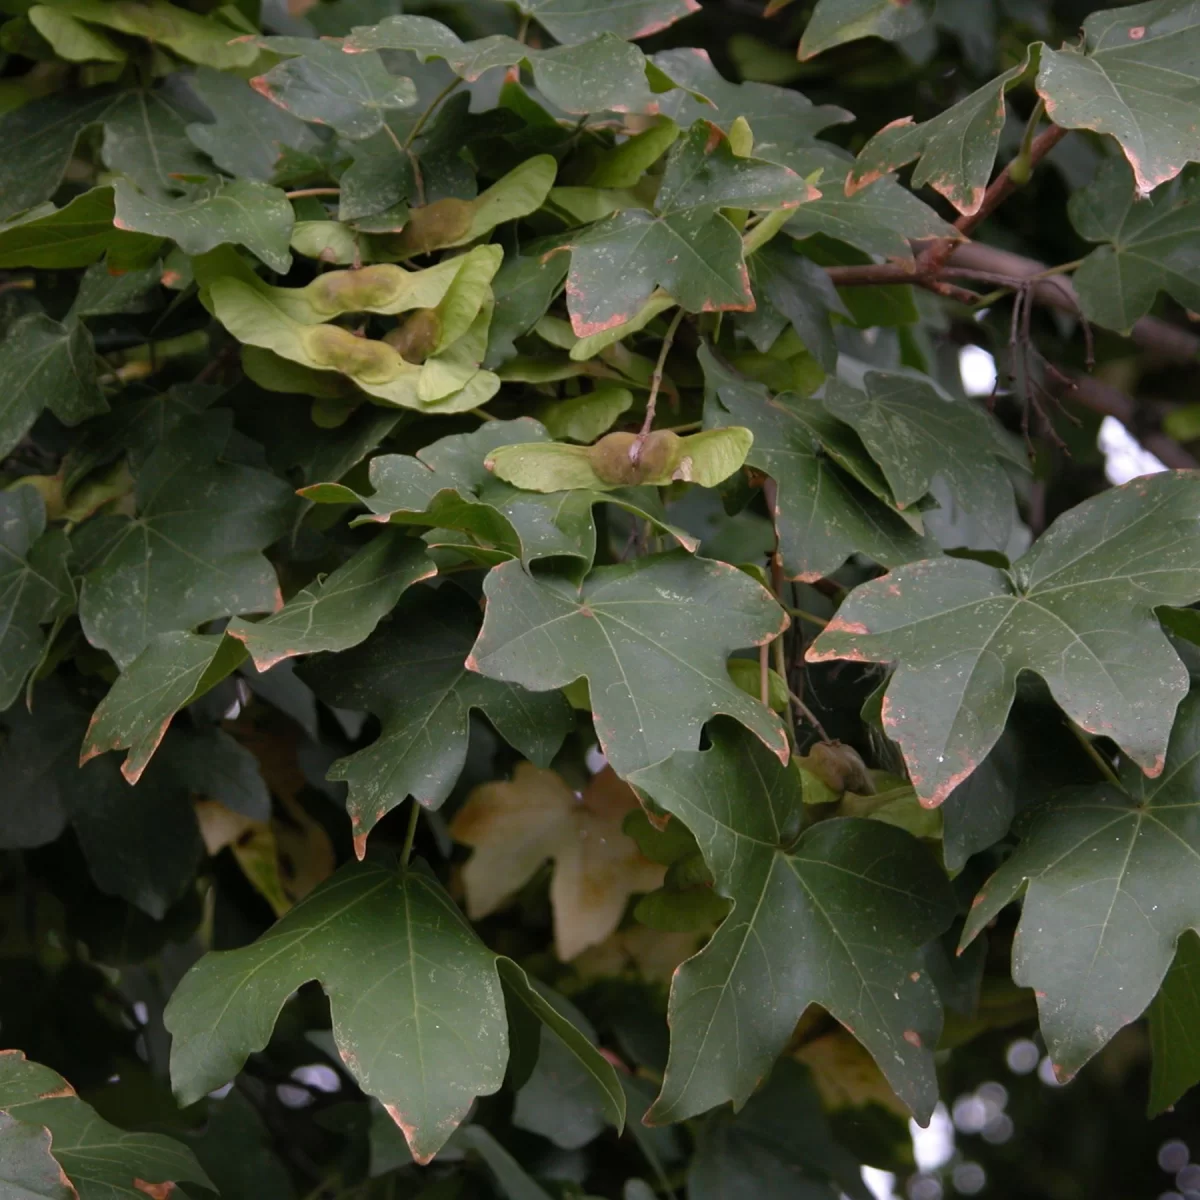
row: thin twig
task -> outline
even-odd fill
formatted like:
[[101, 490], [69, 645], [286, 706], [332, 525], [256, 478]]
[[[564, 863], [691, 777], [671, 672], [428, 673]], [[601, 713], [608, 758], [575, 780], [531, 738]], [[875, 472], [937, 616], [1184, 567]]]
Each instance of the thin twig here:
[[438, 107], [462, 82], [461, 77], [456, 77], [444, 87], [434, 98], [418, 118], [405, 140], [401, 149], [407, 152], [421, 132], [430, 117]]
[[826, 731], [819, 720], [808, 706], [789, 688], [788, 693], [792, 702], [806, 719], [813, 725], [823, 741], [827, 743], [831, 741]]
[[655, 417], [658, 394], [661, 387], [667, 358], [684, 313], [682, 308], [678, 308], [665, 334], [651, 380], [646, 412], [642, 427], [629, 450], [630, 461], [635, 465], [639, 462], [645, 441], [652, 428]]
[[312, 197], [340, 196], [340, 187], [311, 187], [285, 192], [286, 198], [290, 200]]
[[760, 699], [763, 705], [769, 707], [769, 645], [765, 643], [759, 648], [760, 670]]
[[1105, 777], [1108, 782], [1118, 787], [1122, 786], [1119, 778], [1111, 765], [1099, 752], [1087, 734], [1072, 721], [1066, 723], [1084, 750]]
[[403, 869], [407, 867], [411, 856], [415, 839], [421, 809], [420, 805], [414, 797], [410, 802], [410, 808], [408, 824], [401, 854], [401, 865]]
[[800, 608], [790, 607], [786, 607], [786, 611], [792, 616], [823, 628], [829, 624], [829, 620], [818, 616]]

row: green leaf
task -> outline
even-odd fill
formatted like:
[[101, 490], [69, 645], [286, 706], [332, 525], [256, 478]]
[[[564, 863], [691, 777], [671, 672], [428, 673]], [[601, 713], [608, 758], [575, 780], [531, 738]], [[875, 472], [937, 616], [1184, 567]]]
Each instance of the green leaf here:
[[504, 739], [533, 762], [547, 767], [569, 730], [571, 711], [560, 695], [532, 695], [521, 688], [478, 677], [465, 666], [479, 625], [466, 598], [444, 586], [438, 590], [419, 589], [403, 597], [389, 621], [357, 649], [318, 660], [300, 672], [322, 699], [335, 706], [373, 712], [381, 721], [380, 737], [366, 748], [333, 764], [328, 777], [350, 784], [347, 802], [359, 857], [365, 853], [367, 835], [380, 818], [411, 795], [427, 808], [438, 808], [452, 790], [466, 759], [470, 712], [482, 711]]
[[206, 286], [207, 301], [217, 319], [242, 343], [267, 350], [309, 371], [336, 372], [379, 400], [403, 407], [459, 411], [486, 402], [499, 386], [499, 380], [488, 372], [476, 372], [483, 385], [481, 391], [459, 389], [436, 403], [425, 404], [419, 391], [425, 367], [405, 361], [387, 342], [357, 337], [347, 329], [331, 324], [306, 325], [292, 318], [258, 287], [231, 276], [221, 276]]
[[1036, 89], [1045, 101], [1047, 113], [1056, 124], [1069, 129], [1082, 128], [1116, 137], [1133, 170], [1138, 191], [1143, 197], [1178, 174], [1186, 163], [1200, 159], [1200, 134], [1194, 118], [1194, 99], [1200, 76], [1196, 55], [1200, 49], [1200, 13], [1192, 0], [1150, 0], [1146, 3], [1092, 13], [1083, 23], [1084, 45], [1081, 50], [1067, 44], [1060, 52], [1043, 47]]
[[838, 354], [830, 314], [849, 315], [825, 271], [809, 260], [772, 242], [749, 259], [750, 279], [757, 302], [755, 311], [739, 316], [739, 323], [762, 354], [769, 350], [785, 327], [790, 324], [805, 347], [826, 372], [836, 370]]
[[1028, 814], [1019, 848], [982, 888], [966, 920], [962, 944], [967, 946], [1007, 903], [1024, 891], [1024, 905], [1013, 948], [1013, 980], [1020, 986], [1035, 988], [1041, 1029], [1059, 1079], [1069, 1079], [1123, 1027], [1138, 1018], [1153, 1000], [1170, 968], [1181, 934], [1200, 925], [1200, 898], [1194, 884], [1198, 846], [1196, 816], [1200, 802], [1200, 694], [1194, 693], [1182, 702], [1161, 777], [1149, 782], [1133, 763], [1121, 762], [1118, 784], [1098, 783], [1065, 789], [1054, 799]]
[[819, 0], [804, 33], [798, 52], [801, 61], [840, 44], [866, 37], [878, 37], [895, 40], [907, 37], [921, 29], [929, 15], [930, 7], [927, 0]]
[[1007, 550], [1017, 518], [1012, 485], [1003, 464], [1028, 467], [1008, 451], [998, 426], [976, 401], [954, 401], [925, 376], [914, 373], [867, 371], [862, 390], [833, 379], [824, 388], [824, 406], [833, 415], [853, 428], [882, 470], [899, 508], [908, 509], [927, 495], [935, 476], [942, 475], [959, 507], [984, 535], [982, 543], [972, 548]]
[[0, 454], [8, 454], [29, 430], [46, 405], [63, 424], [74, 425], [108, 409], [97, 382], [94, 350], [91, 336], [78, 319], [70, 318], [63, 324], [41, 313], [25, 315], [12, 324], [0, 344]]
[[262, 38], [261, 45], [279, 55], [294, 55], [251, 81], [251, 86], [268, 100], [302, 120], [327, 125], [346, 138], [357, 141], [382, 131], [387, 112], [410, 107], [416, 102], [416, 90], [411, 79], [390, 74], [379, 53], [346, 54], [335, 40], [282, 37]]
[[679, 89], [659, 96], [660, 113], [689, 128], [697, 119], [711, 122], [727, 133], [739, 118], [750, 125], [754, 138], [755, 153], [769, 160], [775, 160], [779, 152], [800, 145], [810, 146], [817, 134], [827, 127], [852, 121], [853, 115], [840, 107], [829, 105], [816, 106], [798, 91], [756, 82], [731, 83], [718, 72], [705, 50], [698, 48], [681, 48], [659, 52], [651, 60], [679, 85]]
[[278, 612], [260, 622], [232, 621], [226, 633], [244, 643], [258, 671], [265, 671], [286, 658], [323, 651], [342, 651], [362, 643], [395, 606], [408, 587], [437, 573], [423, 544], [387, 529], [376, 536], [335, 571], [301, 590]]
[[1197, 1019], [1200, 1014], [1200, 937], [1194, 929], [1186, 929], [1178, 940], [1173, 961], [1149, 1009], [1149, 1032], [1152, 1050], [1152, 1065], [1149, 1092], [1148, 1115], [1155, 1116], [1169, 1109], [1200, 1080], [1200, 1047], [1196, 1041]]
[[979, 764], [1001, 735], [1023, 669], [1040, 675], [1069, 716], [1088, 732], [1113, 738], [1150, 776], [1162, 774], [1171, 722], [1187, 688], [1187, 673], [1153, 615], [1155, 605], [1183, 606], [1200, 598], [1200, 478], [1180, 471], [1141, 478], [1093, 498], [1063, 514], [1008, 572], [976, 561], [948, 558], [917, 563], [857, 588], [807, 654], [810, 661], [833, 659], [898, 663], [884, 702], [884, 727], [901, 746], [917, 793], [931, 806], [942, 802]]
[[820, 194], [790, 169], [759, 160], [734, 155], [727, 140], [715, 127], [699, 121], [671, 150], [652, 213], [644, 209], [623, 210], [571, 238], [571, 269], [567, 281], [568, 307], [575, 333], [582, 338], [626, 323], [661, 284], [687, 312], [754, 308], [740, 235], [728, 218], [720, 213], [720, 208], [790, 209]]
[[642, 52], [621, 37], [606, 33], [582, 42], [540, 51], [509, 37], [497, 35], [465, 43], [442, 23], [420, 16], [398, 14], [375, 26], [355, 28], [343, 44], [348, 53], [384, 50], [412, 51], [423, 63], [435, 59], [444, 60], [456, 76], [472, 83], [488, 71], [525, 65], [531, 70], [534, 82], [545, 99], [568, 114], [586, 114], [605, 111], [644, 112], [653, 102], [646, 76], [646, 60]]
[[846, 181], [846, 191], [849, 196], [912, 161], [919, 160], [911, 181], [914, 188], [930, 185], [966, 216], [979, 212], [994, 165], [1007, 111], [1005, 93], [1024, 79], [1032, 67], [1028, 53], [1023, 61], [929, 121], [915, 125], [910, 117], [894, 121], [874, 136], [861, 151]]
[[668, 118], [662, 118], [645, 129], [599, 155], [598, 160], [588, 179], [588, 185], [597, 188], [633, 188], [645, 174], [678, 139], [680, 132], [679, 126]]
[[778, 154], [764, 152], [764, 156], [780, 161], [808, 179], [820, 169], [823, 188], [820, 198], [801, 207], [788, 219], [786, 231], [797, 238], [822, 234], [853, 246], [871, 256], [911, 261], [913, 255], [912, 242], [930, 238], [960, 238], [956, 229], [890, 176], [856, 189], [849, 196], [839, 183], [853, 164], [824, 145], [804, 147]]
[[555, 179], [557, 164], [551, 155], [538, 155], [525, 160], [472, 200], [446, 198], [411, 210], [405, 228], [389, 243], [400, 258], [464, 245], [486, 235], [499, 225], [530, 215], [542, 207]]
[[0, 229], [0, 267], [58, 268], [88, 266], [112, 249], [136, 257], [153, 250], [155, 239], [132, 235], [116, 228], [113, 223], [114, 205], [112, 188], [102, 187], [83, 193], [62, 208], [47, 213], [37, 210], [20, 220]]
[[682, 1120], [730, 1100], [740, 1109], [786, 1044], [807, 1005], [819, 1004], [847, 1027], [872, 1054], [897, 1093], [921, 1120], [928, 1120], [938, 1099], [932, 1052], [941, 1029], [941, 1011], [936, 989], [922, 970], [921, 947], [948, 927], [955, 909], [949, 885], [931, 857], [907, 833], [880, 822], [849, 819], [823, 820], [801, 834], [804, 812], [800, 775], [782, 766], [752, 738], [728, 725], [712, 726], [710, 751], [684, 751], [635, 773], [629, 781], [693, 831], [719, 894], [733, 901], [734, 908], [705, 948], [675, 972], [670, 1000], [671, 1052], [660, 1094], [647, 1118], [656, 1123]]
[[19, 696], [29, 674], [42, 658], [45, 639], [41, 626], [70, 611], [74, 603], [74, 589], [67, 563], [69, 551], [67, 539], [60, 529], [46, 531], [46, 513], [42, 499], [32, 487], [18, 486], [13, 490], [0, 492], [0, 712], [10, 706]]
[[244, 79], [202, 65], [190, 78], [190, 85], [214, 119], [211, 123], [191, 123], [186, 128], [187, 136], [224, 171], [236, 177], [268, 183], [273, 180], [286, 150], [302, 153], [317, 153], [322, 145], [321, 139], [302, 121], [260, 95]]
[[124, 174], [138, 188], [149, 195], [164, 200], [181, 189], [181, 180], [211, 175], [211, 167], [187, 137], [186, 126], [193, 115], [166, 88], [153, 91], [133, 89], [117, 95], [102, 117], [103, 137], [101, 156], [110, 170]]
[[467, 666], [487, 677], [541, 691], [564, 687], [583, 676], [588, 679], [597, 735], [610, 764], [622, 775], [659, 760], [676, 749], [696, 746], [704, 721], [721, 712], [738, 719], [785, 762], [789, 746], [776, 715], [738, 689], [727, 673], [726, 660], [734, 650], [768, 642], [788, 624], [771, 595], [744, 573], [727, 564], [701, 560], [679, 551], [641, 558], [627, 564], [595, 568], [580, 586], [551, 575], [531, 576], [515, 561], [494, 568], [485, 581], [486, 617]]
[[273, 270], [286, 273], [291, 267], [290, 241], [294, 218], [293, 209], [282, 191], [251, 180], [230, 180], [197, 186], [186, 197], [161, 199], [139, 193], [124, 179], [115, 184], [115, 223], [120, 229], [170, 238], [188, 255], [200, 255], [226, 243], [243, 245]]
[[94, 713], [81, 748], [81, 764], [107, 751], [129, 749], [120, 772], [131, 785], [136, 784], [164, 737], [175, 713], [195, 701], [228, 675], [246, 658], [243, 648], [219, 635], [201, 635], [185, 632], [170, 632], [156, 636], [122, 673]]
[[457, 549], [487, 566], [513, 556], [525, 563], [560, 556], [575, 560], [571, 568], [581, 574], [592, 564], [596, 553], [596, 526], [591, 509], [600, 502], [612, 503], [668, 534], [686, 548], [693, 549], [696, 541], [668, 524], [660, 501], [650, 488], [597, 491], [589, 489], [544, 495], [524, 492], [497, 478], [484, 464], [499, 446], [549, 440], [543, 427], [527, 417], [508, 422], [490, 421], [472, 434], [452, 435], [423, 448], [417, 455], [382, 455], [372, 460], [368, 474], [374, 493], [367, 497], [322, 484], [301, 493], [317, 501], [362, 502], [376, 515], [359, 519], [429, 526], [465, 534]]
[[755, 438], [746, 461], [777, 481], [777, 518], [783, 567], [789, 578], [811, 581], [833, 573], [852, 553], [862, 553], [886, 566], [910, 561], [926, 550], [928, 544], [883, 497], [891, 497], [884, 477], [852, 430], [831, 417], [820, 401], [789, 392], [772, 398], [764, 387], [741, 378], [719, 365], [706, 347], [701, 352], [701, 363], [719, 406], [712, 410], [710, 424], [730, 419], [749, 428]]
[[603, 5], [585, 5], [576, 0], [516, 0], [519, 11], [530, 15], [559, 42], [572, 45], [603, 34], [610, 34], [620, 38], [634, 40], [662, 31], [688, 15], [699, 10], [698, 0], [609, 0]]
[[66, 1194], [87, 1200], [145, 1200], [148, 1186], [165, 1185], [164, 1195], [181, 1183], [194, 1183], [206, 1188], [213, 1186], [189, 1149], [175, 1140], [160, 1134], [124, 1132], [101, 1118], [91, 1106], [80, 1100], [66, 1080], [49, 1068], [27, 1060], [19, 1049], [0, 1052], [0, 1112], [21, 1125], [50, 1131], [53, 1154], [73, 1186]]
[[190, 417], [159, 443], [145, 461], [136, 480], [137, 517], [103, 516], [83, 526], [83, 579], [79, 609], [84, 632], [91, 644], [108, 651], [122, 668], [129, 665], [158, 633], [189, 629], [205, 621], [246, 612], [273, 611], [282, 604], [275, 573], [261, 551], [286, 531], [291, 491], [280, 479], [255, 468], [219, 461], [229, 439], [231, 414], [224, 412]]
[[488, 348], [484, 363], [487, 368], [493, 369], [517, 354], [514, 340], [528, 332], [544, 316], [563, 285], [568, 267], [567, 257], [561, 254], [545, 255], [507, 256], [492, 282], [496, 310], [490, 330]]
[[737, 426], [681, 437], [669, 431], [652, 432], [641, 445], [641, 458], [635, 463], [631, 458], [638, 446], [638, 435], [626, 433], [609, 434], [591, 447], [542, 442], [502, 446], [490, 453], [484, 464], [500, 478], [524, 490], [547, 493], [576, 489], [608, 490], [625, 486], [665, 486], [674, 481], [694, 482], [705, 487], [715, 487], [741, 468], [754, 439], [748, 430]]
[[31, 24], [51, 46], [58, 56], [72, 62], [104, 62], [123, 63], [127, 57], [126, 51], [105, 33], [86, 24], [62, 9], [43, 4], [35, 4], [28, 11], [27, 16]]
[[593, 391], [563, 400], [551, 402], [544, 406], [539, 415], [541, 422], [552, 437], [583, 443], [593, 442], [612, 427], [621, 415], [628, 411], [633, 405], [632, 393], [626, 388], [602, 384]]
[[42, 0], [46, 7], [85, 23], [98, 25], [120, 33], [144, 38], [152, 43], [164, 46], [186, 60], [221, 69], [244, 67], [254, 62], [258, 55], [257, 47], [236, 37], [238, 31], [216, 19], [202, 16], [162, 0], [142, 0], [135, 4], [112, 3], [107, 0]]
[[832, 1183], [840, 1194], [859, 1200], [870, 1200], [855, 1157], [835, 1143], [820, 1097], [804, 1067], [786, 1057], [778, 1062], [764, 1086], [737, 1115], [725, 1109], [712, 1115], [703, 1125], [688, 1175], [689, 1200], [713, 1200], [750, 1191], [764, 1200], [828, 1200]]
[[521, 1165], [482, 1125], [470, 1125], [461, 1129], [455, 1139], [455, 1144], [467, 1146], [484, 1161], [492, 1175], [501, 1194], [508, 1200], [551, 1200], [549, 1195], [524, 1169]]
[[52, 1131], [43, 1126], [22, 1122], [0, 1109], [0, 1185], [12, 1200], [78, 1200], [78, 1193], [51, 1152]]
[[[168, 1004], [164, 1020], [173, 1037], [171, 1068], [173, 1084], [183, 1103], [190, 1103], [234, 1076], [250, 1053], [265, 1047], [284, 1002], [301, 983], [316, 978], [329, 996], [337, 1051], [362, 1090], [379, 1098], [404, 1133], [414, 1159], [425, 1164], [441, 1149], [479, 1095], [493, 1094], [502, 1085], [510, 1047], [501, 981], [532, 990], [519, 968], [498, 958], [482, 943], [432, 876], [418, 866], [404, 871], [372, 863], [345, 866], [250, 947], [206, 955], [185, 977]], [[390, 948], [382, 959], [377, 951], [382, 943]], [[614, 1076], [609, 1089], [620, 1090]]]
[[1148, 200], [1137, 196], [1131, 171], [1123, 160], [1105, 163], [1090, 186], [1072, 195], [1069, 207], [1070, 219], [1082, 238], [1103, 244], [1086, 258], [1072, 276], [1085, 317], [1092, 322], [1127, 334], [1135, 323], [1150, 311], [1160, 291], [1165, 291], [1189, 311], [1200, 307], [1200, 289], [1189, 263], [1200, 227], [1200, 175], [1190, 172], [1158, 189]]
[[59, 186], [79, 135], [88, 125], [100, 119], [113, 103], [113, 92], [106, 87], [57, 93], [33, 100], [0, 117], [0, 142], [6, 149], [0, 164], [0, 219], [6, 219], [49, 199]]

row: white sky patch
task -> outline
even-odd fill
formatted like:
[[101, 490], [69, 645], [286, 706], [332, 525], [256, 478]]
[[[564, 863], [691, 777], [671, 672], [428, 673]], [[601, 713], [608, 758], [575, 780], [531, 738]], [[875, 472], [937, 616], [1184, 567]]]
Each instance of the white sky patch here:
[[1158, 458], [1139, 444], [1122, 423], [1112, 416], [1106, 416], [1101, 425], [1098, 438], [1098, 444], [1106, 459], [1106, 476], [1114, 485], [1120, 485], [1138, 476], [1165, 471], [1166, 467]]
[[914, 1159], [918, 1170], [925, 1174], [936, 1171], [950, 1161], [955, 1152], [955, 1131], [953, 1122], [945, 1105], [939, 1102], [928, 1127], [923, 1129], [914, 1121], [910, 1121], [910, 1131], [913, 1143]]
[[997, 371], [994, 358], [989, 352], [977, 345], [968, 345], [961, 348], [959, 358], [960, 372], [964, 389], [969, 396], [984, 396], [993, 394], [997, 381]]

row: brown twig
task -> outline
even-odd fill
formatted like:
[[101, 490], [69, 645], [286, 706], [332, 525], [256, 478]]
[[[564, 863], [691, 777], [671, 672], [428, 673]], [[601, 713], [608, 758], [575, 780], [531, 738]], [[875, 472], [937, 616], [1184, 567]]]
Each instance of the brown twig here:
[[639, 462], [644, 444], [652, 428], [655, 417], [658, 394], [662, 385], [666, 360], [685, 311], [678, 308], [665, 334], [651, 379], [646, 411], [642, 426], [635, 440], [630, 447], [629, 454], [630, 461], [635, 465]]

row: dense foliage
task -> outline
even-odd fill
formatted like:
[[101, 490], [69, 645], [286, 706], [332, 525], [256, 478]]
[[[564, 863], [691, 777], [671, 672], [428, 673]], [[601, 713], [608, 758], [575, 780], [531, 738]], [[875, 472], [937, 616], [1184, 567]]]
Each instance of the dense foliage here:
[[[869, 1198], [863, 1167], [890, 1172], [914, 1200], [955, 1193], [1072, 1200], [1200, 1189], [1186, 1143], [1200, 1067], [1200, 497], [1195, 316], [1200, 304], [1200, 0], [1157, 0], [1108, 11], [1078, 0], [633, 0], [194, 0], [0, 0], [0, 1194], [15, 1197], [384, 1197]], [[1096, 435], [1114, 420], [1171, 468], [1110, 487]], [[951, 1111], [958, 1143], [915, 1159], [910, 1127]], [[965, 347], [995, 354], [999, 386], [963, 390]]]

